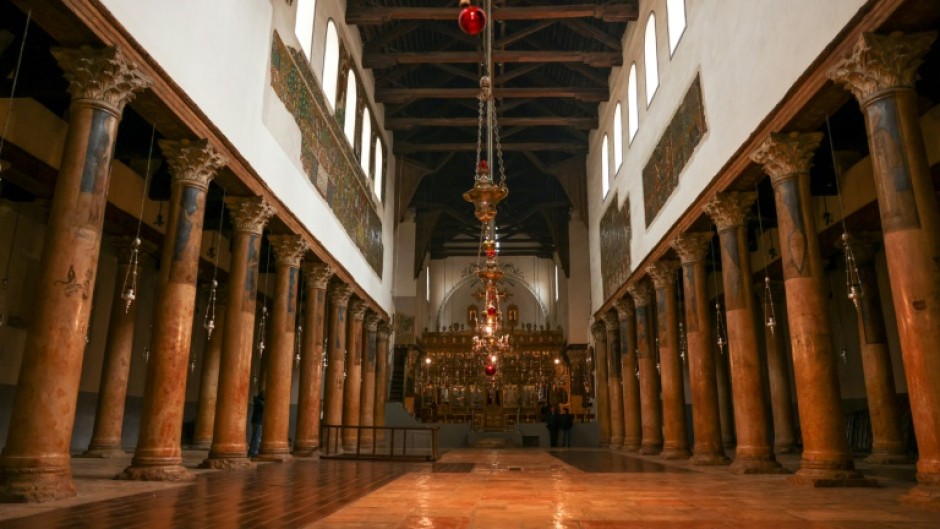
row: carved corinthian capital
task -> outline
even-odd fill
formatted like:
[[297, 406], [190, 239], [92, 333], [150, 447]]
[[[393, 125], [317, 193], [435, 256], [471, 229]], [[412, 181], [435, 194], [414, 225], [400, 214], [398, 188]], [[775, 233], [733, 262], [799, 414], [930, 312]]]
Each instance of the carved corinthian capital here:
[[244, 231], [260, 235], [271, 216], [276, 212], [275, 208], [266, 202], [263, 197], [225, 197], [225, 203], [229, 210], [234, 227], [238, 231]]
[[64, 72], [64, 76], [69, 83], [69, 91], [74, 100], [88, 100], [107, 106], [117, 114], [121, 114], [125, 105], [133, 98], [135, 92], [145, 89], [152, 84], [152, 80], [138, 69], [137, 65], [128, 59], [118, 47], [110, 47], [97, 49], [86, 46], [79, 48], [52, 48], [51, 52]]
[[763, 166], [763, 170], [774, 182], [798, 174], [808, 174], [812, 163], [812, 158], [822, 139], [822, 133], [804, 133], [793, 132], [789, 133], [772, 133], [750, 156], [751, 160]]
[[632, 300], [627, 298], [622, 298], [615, 301], [614, 306], [620, 320], [627, 320], [631, 318], [635, 315], [635, 308]]
[[897, 32], [886, 35], [862, 33], [851, 54], [827, 72], [827, 76], [835, 82], [844, 85], [864, 105], [868, 99], [886, 90], [898, 88], [913, 88], [918, 69], [923, 62], [923, 58], [938, 35], [936, 31], [907, 35]]
[[335, 306], [347, 307], [352, 293], [352, 289], [349, 285], [339, 282], [334, 284], [330, 287], [329, 294], [331, 303]]
[[601, 320], [595, 320], [591, 327], [592, 334], [596, 343], [602, 341], [606, 342], [606, 327], [605, 323]]
[[288, 234], [283, 235], [269, 235], [268, 239], [276, 258], [277, 264], [284, 264], [293, 268], [298, 268], [303, 257], [310, 247], [308, 242], [301, 235]]
[[205, 139], [194, 141], [184, 140], [179, 141], [161, 140], [159, 145], [170, 168], [174, 180], [208, 190], [208, 186], [218, 170], [226, 164], [226, 159]]
[[377, 314], [370, 310], [365, 313], [364, 319], [364, 329], [368, 332], [377, 332], [378, 322], [379, 324], [379, 318]]
[[648, 266], [646, 270], [656, 289], [663, 289], [675, 285], [677, 278], [677, 271], [680, 265], [679, 261], [670, 259], [663, 259]]
[[678, 255], [682, 264], [694, 263], [702, 261], [710, 246], [713, 236], [713, 232], [689, 232], [672, 242], [671, 245]]
[[303, 268], [304, 277], [307, 284], [313, 288], [325, 290], [328, 286], [329, 280], [335, 275], [335, 271], [329, 264], [317, 262], [306, 264]]
[[728, 192], [724, 193], [717, 193], [714, 198], [703, 206], [703, 210], [712, 218], [719, 230], [723, 230], [743, 226], [745, 218], [756, 198], [756, 192]]
[[362, 301], [358, 299], [354, 299], [348, 302], [348, 312], [350, 319], [361, 321], [364, 320], [365, 314], [369, 307]]
[[376, 331], [377, 333], [377, 340], [387, 342], [389, 338], [391, 331], [391, 326], [388, 322], [384, 320], [380, 320], [377, 325]]
[[633, 299], [634, 303], [637, 308], [644, 307], [648, 307], [652, 299], [652, 290], [649, 283], [645, 281], [642, 281], [628, 286], [627, 290], [629, 294]]
[[605, 325], [605, 330], [608, 332], [616, 331], [619, 330], [619, 320], [616, 311], [608, 311], [603, 314], [602, 318]]

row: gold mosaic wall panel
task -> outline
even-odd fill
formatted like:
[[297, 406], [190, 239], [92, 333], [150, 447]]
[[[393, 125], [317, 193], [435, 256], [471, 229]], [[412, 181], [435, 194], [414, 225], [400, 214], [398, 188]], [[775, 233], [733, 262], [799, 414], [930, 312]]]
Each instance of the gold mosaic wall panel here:
[[615, 194], [600, 221], [600, 241], [602, 280], [604, 299], [608, 299], [628, 278], [631, 270], [630, 241], [631, 235], [629, 199], [625, 200], [622, 207], [618, 207], [618, 201]]

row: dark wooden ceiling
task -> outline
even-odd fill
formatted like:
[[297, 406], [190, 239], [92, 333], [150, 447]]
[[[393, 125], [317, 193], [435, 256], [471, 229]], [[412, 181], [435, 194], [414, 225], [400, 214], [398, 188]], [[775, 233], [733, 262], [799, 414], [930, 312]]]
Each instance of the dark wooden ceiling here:
[[[638, 0], [494, 0], [494, 33], [495, 91], [510, 195], [497, 215], [502, 255], [535, 255], [548, 258], [557, 253], [567, 273], [568, 264], [567, 221], [572, 207], [585, 215], [584, 164], [589, 131], [598, 125], [598, 102], [608, 101], [610, 67], [623, 65], [621, 42], [628, 22], [637, 18]], [[394, 132], [394, 151], [404, 162], [423, 169], [410, 181], [400, 181], [401, 208], [414, 207], [419, 226], [417, 266], [428, 251], [433, 258], [477, 254], [480, 226], [461, 194], [472, 186], [477, 136], [479, 79], [482, 73], [483, 35], [472, 37], [461, 32], [456, 23], [459, 9], [457, 0], [349, 0], [346, 15], [346, 24], [358, 26], [364, 46], [362, 66], [374, 70], [376, 101], [385, 104], [385, 126]]]

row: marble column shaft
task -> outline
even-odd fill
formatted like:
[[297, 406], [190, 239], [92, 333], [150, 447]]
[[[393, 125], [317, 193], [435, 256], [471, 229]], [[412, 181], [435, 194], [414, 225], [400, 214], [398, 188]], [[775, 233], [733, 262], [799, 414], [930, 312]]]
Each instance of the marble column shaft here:
[[714, 329], [709, 308], [706, 271], [704, 259], [713, 238], [712, 232], [694, 232], [685, 234], [671, 245], [679, 255], [682, 268], [685, 308], [686, 335], [692, 403], [692, 414], [694, 437], [692, 465], [727, 465], [730, 461], [725, 454], [722, 441], [714, 344], [715, 340]]
[[876, 191], [883, 229], [886, 258], [918, 448], [917, 478], [919, 484], [905, 500], [915, 502], [927, 502], [940, 509], [940, 357], [940, 276], [937, 265], [940, 260], [940, 212], [925, 149], [914, 83], [918, 69], [937, 36], [935, 31], [911, 35], [896, 33], [890, 35], [862, 34], [852, 53], [829, 72], [829, 77], [847, 86], [858, 99], [865, 117]]
[[0, 501], [48, 501], [75, 495], [69, 454], [99, 255], [111, 164], [118, 127], [123, 109], [135, 92], [149, 86], [151, 81], [116, 48], [95, 50], [84, 46], [80, 49], [53, 48], [52, 52], [64, 72], [72, 99], [69, 114], [69, 122], [38, 271], [37, 290], [33, 294], [38, 301], [29, 325], [6, 442], [0, 462]]
[[268, 239], [274, 254], [276, 263], [274, 300], [271, 324], [271, 347], [267, 357], [265, 404], [262, 427], [262, 436], [258, 459], [262, 461], [285, 461], [290, 458], [289, 429], [293, 358], [294, 354], [300, 272], [300, 262], [310, 246], [301, 235], [269, 235]]
[[640, 450], [642, 437], [640, 398], [639, 380], [636, 374], [638, 369], [636, 352], [637, 346], [635, 311], [632, 300], [627, 298], [623, 298], [613, 303], [618, 315], [620, 330], [621, 364], [623, 403], [624, 436], [623, 449], [629, 452], [636, 452]]
[[780, 134], [774, 133], [750, 156], [752, 160], [763, 165], [764, 172], [770, 176], [775, 196], [781, 255], [787, 302], [787, 318], [790, 333], [803, 448], [800, 470], [789, 480], [796, 484], [836, 486], [872, 483], [854, 471], [854, 464], [848, 449], [836, 360], [832, 344], [832, 327], [828, 309], [828, 290], [821, 257], [810, 188], [809, 173], [812, 157], [822, 138], [822, 133], [798, 134]]
[[[772, 331], [765, 326], [764, 334], [767, 354], [768, 380], [771, 402], [774, 432], [774, 447], [775, 453], [790, 453], [795, 451], [795, 431], [794, 427], [789, 369], [785, 341], [787, 332], [779, 323], [786, 308], [780, 301], [786, 300], [783, 289], [771, 284], [776, 327]], [[765, 287], [760, 295], [767, 296]], [[763, 302], [766, 306], [768, 302], [765, 298]]]
[[610, 407], [610, 428], [611, 434], [610, 447], [614, 449], [622, 448], [624, 440], [624, 423], [623, 390], [621, 378], [622, 372], [619, 320], [615, 311], [611, 311], [604, 314], [603, 320], [605, 324], [607, 349], [608, 369], [608, 391]]
[[[325, 384], [323, 423], [330, 426], [340, 426], [343, 422], [343, 402], [345, 379], [345, 360], [347, 345], [347, 309], [352, 293], [352, 289], [344, 283], [335, 283], [330, 289], [328, 357], [324, 384]], [[325, 443], [331, 446], [338, 446], [337, 432], [334, 428], [329, 439], [321, 439], [321, 447]]]
[[226, 313], [218, 386], [216, 412], [212, 444], [207, 458], [200, 466], [204, 468], [229, 469], [247, 468], [251, 464], [247, 457], [248, 449], [246, 438], [251, 380], [251, 370], [260, 256], [260, 246], [263, 229], [276, 210], [261, 197], [226, 197], [225, 202], [234, 227], [229, 278], [229, 300], [225, 309]]
[[682, 361], [680, 357], [676, 281], [679, 261], [664, 259], [647, 267], [647, 271], [653, 283], [655, 290], [657, 314], [657, 328], [659, 340], [659, 357], [661, 374], [664, 435], [664, 443], [661, 455], [664, 459], [683, 459], [689, 457], [685, 415], [684, 381]]
[[[362, 347], [362, 381], [360, 393], [360, 405], [359, 426], [373, 426], [376, 400], [376, 365], [378, 317], [375, 313], [371, 312], [366, 315], [363, 326], [364, 341]], [[362, 450], [371, 449], [374, 437], [374, 431], [370, 429], [363, 429], [361, 433], [360, 444]]]
[[[124, 417], [125, 401], [134, 339], [137, 307], [138, 303], [124, 301], [124, 281], [131, 273], [131, 262], [135, 239], [138, 245], [138, 268], [142, 267], [141, 261], [145, 261], [149, 254], [155, 250], [155, 245], [130, 236], [113, 237], [112, 243], [117, 253], [118, 265], [110, 314], [107, 339], [103, 362], [92, 437], [87, 451], [81, 455], [85, 457], [108, 457], [123, 456], [122, 441], [122, 429]], [[139, 295], [139, 291], [133, 294]]]
[[[347, 350], [345, 367], [346, 375], [344, 384], [343, 399], [342, 426], [347, 427], [355, 427], [359, 425], [362, 378], [363, 346], [363, 323], [367, 306], [361, 300], [354, 300], [349, 303], [349, 316], [346, 333], [347, 339]], [[355, 428], [344, 428], [342, 437], [345, 450], [355, 450], [358, 433]]]
[[597, 320], [592, 327], [594, 340], [595, 396], [595, 402], [596, 418], [598, 423], [600, 435], [600, 447], [610, 447], [611, 441], [610, 401], [607, 370], [607, 342], [606, 327], [602, 320]]
[[220, 365], [227, 301], [227, 288], [223, 286], [217, 286], [215, 314], [212, 333], [208, 336], [201, 369], [198, 407], [191, 449], [209, 450], [212, 442], [216, 409]]
[[704, 208], [717, 226], [719, 235], [727, 326], [730, 373], [737, 442], [735, 457], [730, 469], [733, 473], [746, 474], [786, 472], [776, 461], [770, 442], [770, 421], [765, 404], [767, 398], [761, 378], [762, 368], [758, 346], [757, 326], [749, 258], [744, 229], [745, 218], [756, 197], [755, 193], [718, 193]]
[[[379, 323], [377, 328], [376, 355], [376, 381], [375, 398], [374, 425], [378, 427], [385, 426], [385, 409], [388, 393], [389, 375], [388, 362], [390, 327], [388, 323], [383, 321]], [[377, 434], [377, 442], [383, 442], [385, 438], [383, 431]]]
[[299, 457], [310, 457], [318, 454], [320, 443], [320, 417], [322, 406], [322, 388], [326, 307], [328, 281], [335, 273], [332, 267], [324, 263], [315, 263], [304, 266], [303, 271], [306, 283], [306, 308], [304, 315], [301, 359], [299, 381], [298, 404], [293, 455]]
[[159, 142], [173, 176], [166, 232], [158, 277], [150, 355], [148, 361], [137, 446], [131, 464], [117, 477], [124, 479], [170, 481], [190, 480], [194, 477], [183, 467], [180, 446], [193, 325], [205, 203], [209, 184], [216, 172], [226, 161], [207, 141], [164, 141]]
[[654, 294], [648, 282], [641, 282], [628, 287], [628, 291], [634, 301], [636, 314], [637, 358], [639, 373], [639, 382], [641, 409], [641, 454], [650, 455], [661, 453], [663, 445], [663, 435], [660, 396], [660, 378], [656, 368], [655, 347], [655, 329], [651, 320], [650, 305]]

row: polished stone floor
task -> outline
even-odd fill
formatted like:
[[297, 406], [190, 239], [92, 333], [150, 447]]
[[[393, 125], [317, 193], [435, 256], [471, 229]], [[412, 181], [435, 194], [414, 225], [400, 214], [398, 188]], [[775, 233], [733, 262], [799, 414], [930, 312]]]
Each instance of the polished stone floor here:
[[[104, 468], [121, 462], [96, 462], [99, 477], [78, 470], [80, 498], [41, 506], [0, 506], [0, 528], [106, 528], [238, 527], [344, 529], [475, 528], [530, 528], [610, 529], [619, 528], [891, 528], [934, 529], [940, 527], [940, 514], [903, 505], [897, 498], [911, 486], [911, 465], [884, 470], [860, 465], [863, 471], [879, 478], [878, 489], [812, 489], [788, 485], [782, 476], [733, 476], [723, 467], [707, 468], [602, 450], [575, 449], [550, 452], [537, 449], [495, 450], [463, 450], [448, 452], [437, 464], [333, 461], [297, 461], [286, 464], [263, 464], [249, 471], [200, 473], [195, 484], [175, 485], [106, 481]], [[799, 464], [796, 456], [784, 456], [783, 463], [791, 469]], [[98, 490], [88, 494], [89, 485], [97, 483]], [[86, 460], [75, 462], [78, 467], [89, 464]], [[197, 452], [186, 463], [197, 461]]]

